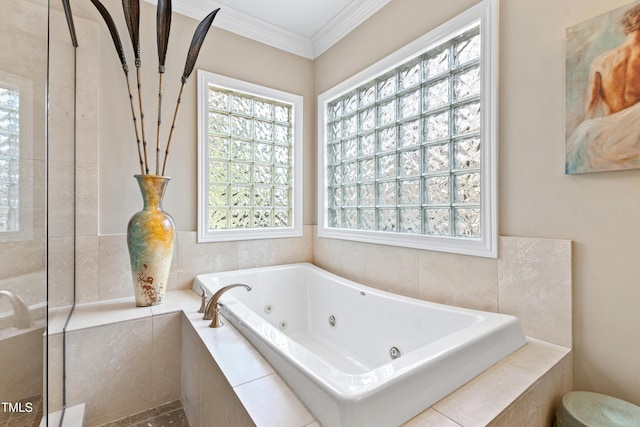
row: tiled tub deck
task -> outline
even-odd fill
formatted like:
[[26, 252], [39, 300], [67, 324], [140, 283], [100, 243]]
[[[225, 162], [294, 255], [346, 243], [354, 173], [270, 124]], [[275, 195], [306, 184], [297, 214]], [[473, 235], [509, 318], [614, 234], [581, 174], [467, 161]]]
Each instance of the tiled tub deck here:
[[[242, 335], [228, 321], [221, 329], [212, 329], [197, 311], [200, 304], [199, 296], [191, 291], [169, 292], [164, 305], [138, 309], [131, 298], [79, 305], [67, 329], [68, 356], [72, 364], [68, 401], [72, 405], [86, 403], [86, 426], [93, 427], [137, 413], [180, 398], [192, 427], [230, 426], [289, 427], [319, 426], [313, 416], [274, 370]], [[529, 337], [526, 345], [406, 423], [402, 427], [443, 426], [513, 426], [526, 419], [526, 426], [547, 426], [551, 424], [556, 405], [563, 394], [572, 389], [572, 362], [570, 349]], [[60, 339], [61, 326], [65, 318], [62, 310], [59, 316], [52, 316], [49, 328], [52, 350]], [[96, 394], [91, 380], [104, 382], [103, 392]], [[56, 402], [56, 385], [52, 384], [50, 402]], [[104, 356], [96, 363], [95, 352]], [[139, 381], [130, 381], [134, 374]]]

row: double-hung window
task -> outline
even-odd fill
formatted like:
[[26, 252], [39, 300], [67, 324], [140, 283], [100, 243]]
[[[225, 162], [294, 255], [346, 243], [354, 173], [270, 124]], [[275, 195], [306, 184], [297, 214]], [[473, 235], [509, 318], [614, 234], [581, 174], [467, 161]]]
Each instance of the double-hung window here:
[[496, 2], [485, 0], [471, 9], [351, 78], [322, 94], [318, 100], [319, 158], [319, 207], [318, 232], [320, 236], [492, 257], [497, 255], [496, 185], [497, 43]]
[[292, 94], [200, 70], [198, 74], [199, 180], [198, 239], [200, 242], [302, 236], [302, 96]]

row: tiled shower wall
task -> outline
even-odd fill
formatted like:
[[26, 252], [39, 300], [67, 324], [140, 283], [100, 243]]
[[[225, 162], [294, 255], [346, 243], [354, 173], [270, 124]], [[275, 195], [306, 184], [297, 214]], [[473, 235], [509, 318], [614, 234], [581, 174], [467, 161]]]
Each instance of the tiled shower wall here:
[[[98, 89], [96, 82], [99, 77], [98, 66], [98, 47], [99, 28], [96, 22], [74, 16], [75, 28], [80, 44], [74, 53], [64, 13], [52, 8], [50, 19], [51, 32], [50, 49], [50, 107], [49, 152], [48, 163], [49, 167], [48, 264], [49, 307], [67, 306], [73, 303], [74, 281], [79, 290], [94, 278], [83, 276], [84, 266], [94, 263], [97, 258], [98, 226]], [[77, 69], [77, 80], [73, 79]]]

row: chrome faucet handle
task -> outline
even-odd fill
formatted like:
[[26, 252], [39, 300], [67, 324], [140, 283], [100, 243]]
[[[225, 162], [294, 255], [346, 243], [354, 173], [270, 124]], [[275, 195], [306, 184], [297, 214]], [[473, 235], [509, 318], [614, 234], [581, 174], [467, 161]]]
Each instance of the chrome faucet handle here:
[[251, 291], [252, 289], [250, 285], [243, 283], [237, 283], [225, 286], [218, 290], [211, 298], [206, 307], [203, 319], [206, 320], [212, 320], [210, 327], [215, 328], [222, 326], [223, 324], [219, 319], [219, 305], [218, 301], [222, 294], [230, 289], [237, 287], [245, 287], [247, 291]]
[[25, 303], [23, 299], [17, 294], [9, 290], [0, 290], [0, 297], [5, 296], [11, 303], [13, 308], [15, 320], [14, 321], [14, 326], [18, 329], [25, 329], [31, 327], [31, 320], [29, 308]]
[[204, 287], [201, 287], [202, 294], [201, 297], [201, 305], [198, 311], [196, 312], [200, 313], [204, 313], [206, 308], [206, 292]]

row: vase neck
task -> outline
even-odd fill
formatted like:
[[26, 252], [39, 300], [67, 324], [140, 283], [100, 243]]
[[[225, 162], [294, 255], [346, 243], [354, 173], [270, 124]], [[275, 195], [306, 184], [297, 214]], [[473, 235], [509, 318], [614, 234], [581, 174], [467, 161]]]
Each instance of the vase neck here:
[[162, 203], [166, 188], [170, 179], [169, 177], [150, 175], [134, 175], [138, 183], [143, 200], [144, 209], [162, 210]]

